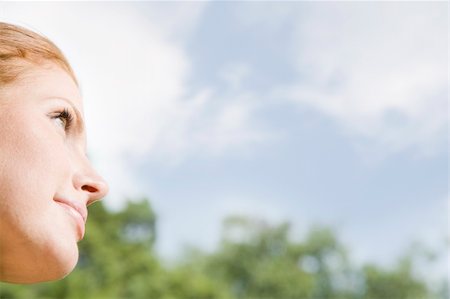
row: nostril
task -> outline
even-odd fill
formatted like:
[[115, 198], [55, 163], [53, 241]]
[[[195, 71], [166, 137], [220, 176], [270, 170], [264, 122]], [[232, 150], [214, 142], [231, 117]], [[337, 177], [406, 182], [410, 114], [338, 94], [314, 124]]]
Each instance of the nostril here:
[[83, 187], [82, 185], [82, 190], [90, 192], [91, 193], [95, 193], [99, 191], [94, 187], [88, 185], [84, 185]]

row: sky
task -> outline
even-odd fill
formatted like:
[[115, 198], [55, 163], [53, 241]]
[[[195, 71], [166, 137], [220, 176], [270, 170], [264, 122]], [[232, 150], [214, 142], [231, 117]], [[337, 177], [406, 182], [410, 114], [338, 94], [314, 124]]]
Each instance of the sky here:
[[303, 236], [313, 224], [331, 226], [359, 261], [394, 262], [415, 240], [442, 251], [448, 234], [448, 4], [444, 2], [116, 2], [40, 3], [0, 2], [0, 20], [28, 27], [49, 37], [63, 50], [78, 75], [84, 100], [89, 154], [94, 165], [110, 184], [110, 193], [104, 201], [110, 209], [119, 209], [127, 199], [149, 198], [158, 216], [158, 253], [170, 259], [181, 253], [185, 244], [212, 250], [218, 244], [221, 220], [232, 213], [260, 217], [273, 223], [292, 222], [293, 238]]

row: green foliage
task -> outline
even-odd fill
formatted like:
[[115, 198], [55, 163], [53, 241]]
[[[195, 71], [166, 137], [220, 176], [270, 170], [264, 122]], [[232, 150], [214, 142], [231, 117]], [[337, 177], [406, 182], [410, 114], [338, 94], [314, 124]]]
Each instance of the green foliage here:
[[420, 281], [412, 276], [412, 265], [410, 259], [402, 260], [395, 269], [389, 271], [373, 265], [367, 265], [364, 269], [364, 273], [366, 281], [366, 294], [365, 298], [369, 299], [388, 298], [397, 298], [420, 299], [430, 297], [425, 285]]
[[186, 250], [185, 258], [172, 267], [166, 266], [154, 252], [157, 219], [147, 199], [128, 203], [124, 209], [116, 212], [108, 211], [100, 202], [91, 207], [86, 236], [80, 244], [80, 258], [76, 269], [67, 277], [59, 281], [25, 286], [0, 283], [0, 298], [25, 299], [57, 298], [84, 299], [118, 299], [127, 298], [148, 299], [357, 299], [424, 299], [446, 298], [448, 294], [447, 284], [437, 293], [432, 293], [424, 282], [414, 275], [414, 256], [405, 256], [394, 267], [386, 269], [376, 265], [367, 265], [360, 268], [352, 265], [346, 248], [340, 243], [332, 230], [322, 227], [313, 227], [303, 241], [292, 240], [288, 223], [273, 225], [262, 220], [233, 216], [224, 221], [221, 243], [213, 253], [204, 253], [197, 249]]
[[295, 244], [291, 244], [288, 239], [289, 227], [287, 223], [273, 228], [263, 221], [256, 221], [241, 217], [232, 217], [225, 221], [222, 245], [218, 252], [206, 258], [204, 271], [210, 274], [214, 279], [224, 281], [235, 298], [310, 298], [313, 286], [313, 280], [311, 276], [303, 271], [298, 265], [299, 254]]

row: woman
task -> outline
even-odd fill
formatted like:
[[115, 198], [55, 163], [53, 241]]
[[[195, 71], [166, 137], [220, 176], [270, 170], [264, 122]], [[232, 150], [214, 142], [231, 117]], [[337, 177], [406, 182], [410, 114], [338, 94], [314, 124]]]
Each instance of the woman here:
[[32, 283], [60, 279], [73, 270], [78, 259], [77, 242], [83, 238], [88, 205], [102, 198], [108, 191], [107, 184], [93, 169], [86, 155], [86, 139], [84, 128], [82, 101], [77, 81], [69, 64], [59, 49], [48, 39], [26, 29], [13, 25], [0, 22], [0, 280], [15, 283]]

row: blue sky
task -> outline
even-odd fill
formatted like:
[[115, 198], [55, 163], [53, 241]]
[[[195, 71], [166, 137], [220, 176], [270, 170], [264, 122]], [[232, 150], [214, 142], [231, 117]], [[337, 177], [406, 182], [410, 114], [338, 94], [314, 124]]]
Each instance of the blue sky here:
[[120, 207], [125, 197], [148, 196], [159, 215], [159, 252], [166, 257], [175, 256], [186, 243], [212, 250], [217, 242], [221, 219], [231, 213], [261, 216], [273, 222], [292, 221], [295, 236], [301, 237], [313, 223], [333, 226], [358, 259], [391, 262], [416, 239], [438, 248], [448, 234], [448, 4], [444, 2], [425, 3], [287, 2], [173, 2], [124, 2], [118, 3], [0, 3], [0, 18], [38, 30], [53, 39], [68, 56], [80, 78], [85, 104], [90, 152], [94, 163], [111, 184], [111, 194], [105, 202], [112, 208]]

